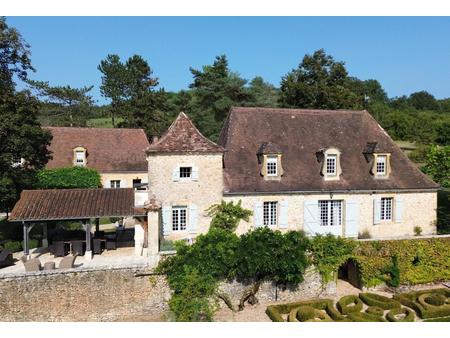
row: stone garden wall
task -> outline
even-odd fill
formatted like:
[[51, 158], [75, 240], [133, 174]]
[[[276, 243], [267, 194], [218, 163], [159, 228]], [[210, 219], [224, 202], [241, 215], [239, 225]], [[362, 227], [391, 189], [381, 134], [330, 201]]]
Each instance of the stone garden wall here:
[[[0, 277], [0, 321], [163, 321], [167, 319], [166, 315], [171, 292], [164, 277], [151, 274], [151, 269], [144, 267], [134, 267], [130, 268], [87, 270], [68, 270], [64, 272], [42, 272], [31, 274], [20, 274]], [[336, 291], [334, 283], [330, 283], [324, 291], [321, 285], [321, 280], [319, 275], [310, 270], [305, 275], [305, 281], [296, 289], [283, 288], [272, 283], [263, 283], [257, 295], [259, 301], [290, 301], [321, 296], [333, 295]], [[220, 290], [228, 294], [234, 304], [238, 304], [240, 296], [248, 286], [237, 282], [220, 284]], [[220, 306], [226, 306], [221, 300]]]

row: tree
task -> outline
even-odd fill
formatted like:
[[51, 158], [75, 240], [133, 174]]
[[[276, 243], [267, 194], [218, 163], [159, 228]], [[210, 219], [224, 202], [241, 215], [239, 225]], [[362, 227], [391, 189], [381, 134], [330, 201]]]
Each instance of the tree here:
[[14, 76], [23, 81], [27, 79], [27, 72], [33, 69], [29, 56], [30, 52], [28, 45], [17, 30], [8, 26], [5, 18], [0, 18], [0, 145], [0, 211], [10, 211], [23, 189], [32, 188], [36, 181], [36, 174], [38, 170], [44, 167], [50, 157], [47, 147], [51, 140], [51, 134], [41, 129], [37, 119], [38, 107], [38, 102], [29, 91], [16, 91]]
[[239, 105], [249, 99], [249, 94], [245, 87], [246, 80], [242, 79], [238, 74], [231, 72], [228, 66], [228, 61], [225, 55], [217, 56], [213, 64], [204, 66], [200, 70], [189, 68], [195, 80], [190, 85], [193, 96], [193, 110], [192, 115], [194, 122], [199, 128], [204, 135], [214, 140], [218, 139], [219, 133], [223, 123], [231, 107], [235, 105]]
[[257, 76], [251, 80], [250, 84], [248, 88], [248, 92], [250, 96], [249, 101], [247, 105], [251, 106], [264, 107], [277, 107], [278, 105], [279, 96], [278, 89], [274, 86], [264, 81], [263, 77]]
[[283, 77], [281, 83], [280, 104], [284, 107], [296, 107], [305, 108], [328, 109], [358, 108], [362, 105], [363, 99], [350, 89], [350, 83], [347, 71], [343, 62], [336, 62], [332, 56], [326, 54], [324, 49], [316, 50], [312, 55], [305, 55], [301, 64]]
[[427, 155], [426, 160], [426, 164], [421, 168], [423, 172], [431, 176], [434, 181], [438, 183], [445, 188], [450, 188], [450, 146], [439, 146], [433, 145], [430, 149]]
[[163, 113], [166, 96], [163, 89], [157, 90], [156, 88], [159, 84], [158, 78], [152, 77], [153, 71], [147, 62], [140, 55], [134, 55], [128, 59], [125, 63], [121, 62], [119, 56], [115, 55], [108, 55], [106, 59], [102, 60], [98, 68], [103, 75], [102, 77], [101, 94], [111, 100], [111, 112], [114, 126], [114, 117], [119, 115], [123, 117], [124, 121], [119, 124], [119, 127], [138, 128], [143, 128], [149, 136], [160, 134], [167, 125], [166, 115]]
[[215, 204], [208, 208], [207, 212], [208, 216], [212, 216], [211, 227], [214, 228], [219, 228], [234, 232], [239, 224], [240, 220], [244, 220], [247, 222], [249, 221], [249, 217], [253, 213], [249, 210], [242, 208], [240, 199], [237, 204], [234, 204], [233, 201], [228, 202], [223, 201], [219, 204]]
[[439, 106], [439, 105], [435, 97], [426, 91], [420, 91], [411, 94], [408, 99], [409, 103], [415, 108], [419, 110], [438, 110]]
[[45, 169], [38, 172], [38, 187], [41, 189], [64, 189], [87, 188], [96, 188], [101, 187], [101, 176], [95, 169], [80, 167], [69, 167], [65, 168]]
[[78, 88], [73, 88], [70, 86], [50, 86], [48, 82], [28, 80], [27, 83], [38, 92], [38, 96], [44, 98], [45, 109], [45, 113], [49, 118], [52, 124], [74, 127], [72, 126], [86, 126], [86, 122], [89, 115], [93, 109], [93, 99], [88, 93], [92, 90], [93, 86]]

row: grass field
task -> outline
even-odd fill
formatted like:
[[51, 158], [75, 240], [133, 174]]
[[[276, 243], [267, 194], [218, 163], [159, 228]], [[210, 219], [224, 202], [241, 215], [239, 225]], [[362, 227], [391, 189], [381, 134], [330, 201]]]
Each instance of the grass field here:
[[[112, 119], [109, 117], [106, 117], [102, 118], [96, 118], [90, 119], [87, 121], [87, 125], [88, 127], [101, 128], [111, 128], [113, 127], [112, 123]], [[115, 119], [116, 125], [124, 120], [121, 118], [117, 118]]]

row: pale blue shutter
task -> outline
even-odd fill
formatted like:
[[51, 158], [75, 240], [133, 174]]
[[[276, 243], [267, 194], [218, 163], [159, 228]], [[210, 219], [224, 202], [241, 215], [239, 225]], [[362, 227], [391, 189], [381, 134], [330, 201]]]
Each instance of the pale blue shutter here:
[[180, 171], [179, 167], [177, 167], [173, 170], [172, 175], [172, 181], [177, 182], [180, 180]]
[[304, 204], [304, 229], [305, 233], [309, 235], [313, 235], [316, 233], [320, 233], [318, 218], [318, 202], [319, 201], [316, 200], [312, 201], [305, 201]]
[[254, 219], [254, 223], [255, 227], [261, 227], [263, 224], [263, 203], [259, 201], [256, 201], [254, 207], [254, 213], [253, 217]]
[[357, 237], [358, 235], [358, 225], [359, 211], [358, 202], [350, 200], [345, 202], [346, 207], [345, 216], [345, 236], [348, 237]]
[[192, 175], [191, 177], [193, 181], [198, 181], [199, 177], [198, 179], [198, 167], [193, 166], [192, 169]]
[[280, 211], [279, 216], [280, 214], [279, 224], [279, 228], [283, 229], [288, 228], [288, 201], [286, 200], [282, 200], [280, 203]]
[[381, 204], [381, 198], [377, 197], [375, 197], [373, 201], [373, 220], [373, 224], [379, 224], [380, 222]]
[[163, 234], [164, 236], [168, 235], [172, 232], [171, 215], [171, 207], [169, 206], [163, 206], [162, 209], [162, 216]]
[[399, 223], [403, 221], [403, 199], [402, 201], [401, 197], [396, 197], [395, 200], [395, 211], [394, 209], [395, 216], [395, 220], [398, 224]]
[[192, 204], [189, 207], [189, 222], [187, 228], [188, 226], [188, 232], [191, 234], [195, 234], [197, 231], [197, 227], [198, 209], [196, 205]]

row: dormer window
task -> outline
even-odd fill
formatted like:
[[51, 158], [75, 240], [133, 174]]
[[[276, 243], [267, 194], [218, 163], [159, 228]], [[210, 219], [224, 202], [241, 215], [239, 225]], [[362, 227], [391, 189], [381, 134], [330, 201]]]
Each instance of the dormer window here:
[[387, 156], [385, 155], [379, 155], [378, 157], [377, 155], [376, 170], [376, 174], [379, 175], [386, 175], [386, 168]]
[[12, 166], [16, 168], [17, 167], [22, 167], [25, 162], [25, 160], [23, 158], [19, 157], [14, 157], [13, 160]]
[[78, 147], [74, 149], [74, 162], [73, 162], [75, 166], [86, 166], [87, 162], [86, 155], [86, 149], [82, 147]]
[[278, 176], [278, 170], [277, 166], [278, 160], [278, 156], [268, 155], [270, 156], [267, 156], [266, 164], [267, 166], [267, 176]]
[[322, 162], [322, 170], [321, 172], [325, 180], [339, 180], [339, 176], [340, 176], [342, 172], [340, 162], [340, 154], [341, 154], [339, 150], [335, 148], [327, 148], [329, 149], [319, 151], [318, 160]]

